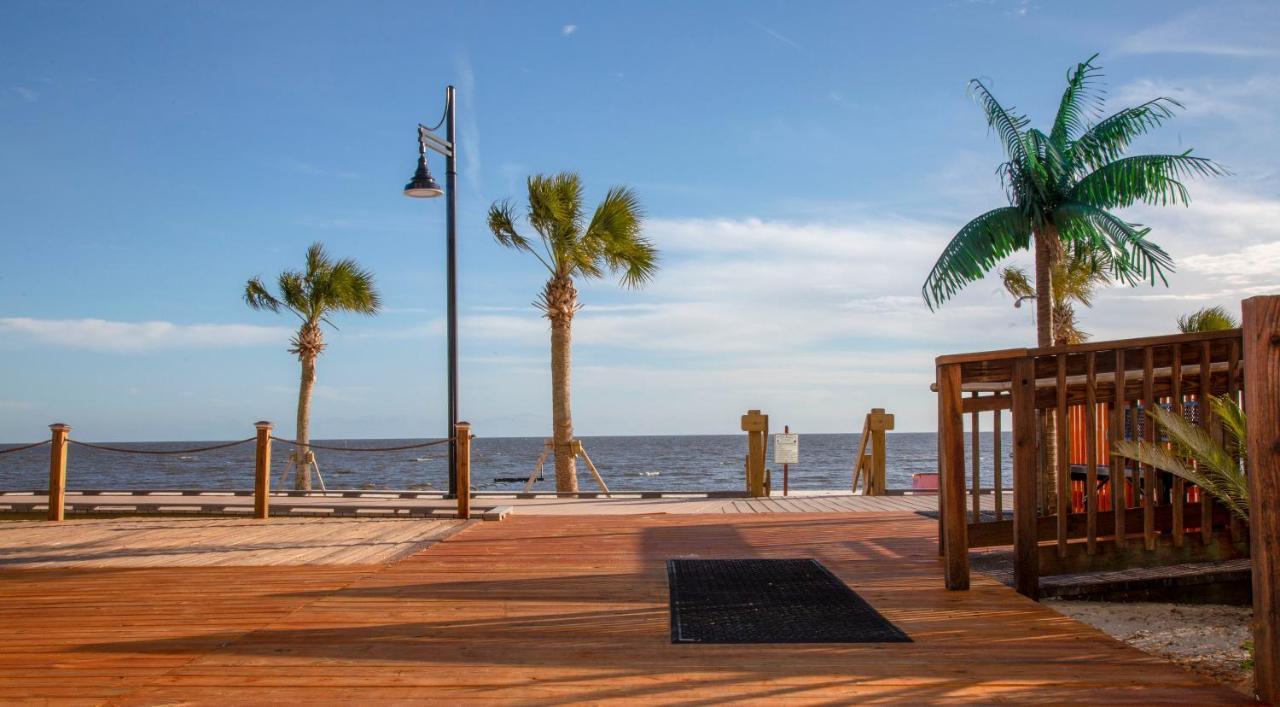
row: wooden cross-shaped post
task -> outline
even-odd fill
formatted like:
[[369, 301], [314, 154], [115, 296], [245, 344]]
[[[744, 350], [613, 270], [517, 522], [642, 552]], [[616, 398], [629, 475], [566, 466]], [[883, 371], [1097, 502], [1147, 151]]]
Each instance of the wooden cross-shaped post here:
[[758, 410], [750, 410], [741, 417], [741, 429], [748, 433], [748, 454], [746, 462], [746, 477], [748, 494], [753, 497], [762, 497], [767, 495], [765, 476], [765, 459], [767, 443], [768, 425], [768, 416], [763, 414]]

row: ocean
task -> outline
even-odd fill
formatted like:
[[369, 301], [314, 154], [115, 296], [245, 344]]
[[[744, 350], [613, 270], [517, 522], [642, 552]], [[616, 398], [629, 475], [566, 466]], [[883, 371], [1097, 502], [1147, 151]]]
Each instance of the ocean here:
[[[715, 491], [744, 489], [745, 434], [729, 435], [583, 437], [582, 443], [612, 491]], [[68, 489], [252, 489], [254, 445], [249, 443], [227, 449], [170, 456], [124, 454], [71, 445], [68, 454]], [[328, 489], [447, 490], [447, 447], [439, 446], [389, 453], [316, 451], [318, 465]], [[542, 451], [543, 438], [476, 438], [473, 442], [472, 467], [473, 486], [480, 491], [519, 491]], [[801, 434], [799, 464], [790, 467], [791, 489], [849, 489], [859, 434]], [[912, 473], [937, 471], [937, 439], [934, 433], [892, 433], [887, 433], [887, 481], [889, 488], [910, 488]], [[0, 490], [29, 490], [47, 487], [48, 446], [0, 456]], [[327, 446], [392, 447], [426, 441], [406, 439], [384, 440], [314, 440]], [[217, 443], [195, 442], [117, 443], [112, 445], [139, 450], [175, 450], [213, 445]], [[273, 448], [273, 487], [278, 485], [290, 447], [277, 443]], [[992, 464], [989, 434], [983, 434], [980, 452], [984, 485], [989, 485]], [[579, 484], [582, 491], [597, 491], [593, 478], [579, 460]], [[548, 459], [545, 480], [535, 483], [535, 490], [554, 491], [553, 466]], [[1007, 432], [1001, 447], [1006, 478], [1011, 468], [1011, 438]], [[782, 468], [772, 463], [772, 447], [769, 458], [775, 492], [782, 492]]]

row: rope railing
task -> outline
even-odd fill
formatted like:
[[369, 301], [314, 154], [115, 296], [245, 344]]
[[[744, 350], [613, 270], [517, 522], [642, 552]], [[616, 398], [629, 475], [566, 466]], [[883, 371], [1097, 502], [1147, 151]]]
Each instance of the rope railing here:
[[255, 441], [255, 436], [241, 440], [198, 448], [171, 450], [149, 450], [133, 449], [81, 442], [76, 440], [68, 439], [68, 444], [104, 451], [119, 453], [149, 455], [176, 455], [197, 453], [233, 447]]
[[459, 519], [470, 519], [470, 442], [473, 437], [469, 423], [460, 422], [455, 425], [456, 434], [452, 437], [411, 444], [382, 447], [346, 447], [309, 443], [305, 444], [271, 435], [273, 424], [268, 421], [255, 422], [256, 435], [245, 439], [184, 449], [142, 449], [84, 442], [70, 439], [71, 426], [64, 423], [50, 424], [51, 436], [49, 440], [0, 449], [0, 455], [8, 454], [50, 445], [51, 451], [47, 508], [47, 518], [52, 521], [64, 521], [66, 508], [68, 449], [72, 446], [120, 454], [132, 454], [152, 456], [168, 456], [201, 453], [255, 443], [254, 464], [254, 497], [253, 518], [266, 519], [270, 514], [270, 492], [271, 448], [273, 441], [293, 447], [296, 451], [290, 455], [290, 464], [315, 464], [311, 454], [305, 454], [306, 459], [298, 460], [298, 450], [325, 450], [335, 452], [371, 453], [404, 451], [457, 443], [458, 457], [450, 471], [462, 492], [456, 495]]
[[308, 449], [315, 449], [340, 452], [384, 452], [401, 451], [424, 448], [449, 443], [457, 438], [448, 438], [417, 444], [391, 447], [371, 448], [341, 447], [322, 445], [308, 442], [305, 445], [297, 441], [271, 436], [271, 440], [298, 448], [304, 446]]
[[18, 452], [46, 445], [50, 444], [50, 440], [44, 440], [39, 442], [24, 445], [8, 449], [0, 450], [0, 455]]

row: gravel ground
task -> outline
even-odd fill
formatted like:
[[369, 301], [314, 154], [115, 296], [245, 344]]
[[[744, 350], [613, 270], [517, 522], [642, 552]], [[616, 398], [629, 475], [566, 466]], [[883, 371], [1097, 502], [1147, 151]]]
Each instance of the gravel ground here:
[[1252, 611], [1249, 607], [1209, 605], [1157, 603], [1114, 603], [1046, 599], [1042, 603], [1065, 615], [1098, 628], [1106, 633], [1146, 652], [1164, 657], [1192, 670], [1231, 686], [1247, 695], [1252, 695], [1252, 670], [1243, 666], [1249, 656], [1244, 644], [1252, 638], [1250, 626]]

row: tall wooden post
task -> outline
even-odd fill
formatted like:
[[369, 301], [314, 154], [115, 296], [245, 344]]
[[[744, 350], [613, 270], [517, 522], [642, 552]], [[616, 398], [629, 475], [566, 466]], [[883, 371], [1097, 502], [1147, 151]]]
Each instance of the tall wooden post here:
[[765, 484], [765, 459], [767, 443], [768, 417], [759, 410], [750, 410], [741, 417], [741, 429], [748, 433], [748, 455], [746, 464], [747, 488], [748, 494], [753, 497], [763, 497], [767, 495]]
[[67, 440], [71, 427], [64, 423], [55, 423], [49, 426], [52, 434], [51, 443], [47, 519], [51, 521], [63, 521], [65, 510], [66, 471], [67, 455]]
[[966, 492], [961, 379], [961, 373], [959, 364], [948, 364], [937, 368], [939, 415], [942, 457], [940, 487], [944, 525], [945, 569], [945, 587], [950, 590], [968, 590], [970, 585], [967, 530], [968, 524], [965, 507]]
[[463, 421], [456, 424], [455, 429], [455, 437], [457, 448], [455, 476], [457, 492], [457, 518], [462, 519], [469, 519], [471, 502], [471, 423]]
[[269, 514], [270, 475], [271, 455], [271, 433], [274, 425], [268, 421], [260, 421], [255, 423], [257, 433], [255, 457], [254, 517], [258, 519], [267, 519]]
[[1250, 537], [1252, 569], [1254, 650], [1255, 654], [1255, 693], [1262, 702], [1280, 705], [1280, 296], [1259, 296], [1243, 301], [1244, 386], [1245, 408], [1247, 414], [1248, 478], [1250, 489]]
[[1011, 396], [1014, 445], [1013, 456], [1015, 587], [1018, 592], [1033, 599], [1038, 599], [1039, 579], [1039, 543], [1037, 523], [1038, 496], [1037, 489], [1039, 458], [1037, 439], [1038, 423], [1035, 407], [1035, 381], [1034, 358], [1025, 357], [1014, 360]]

